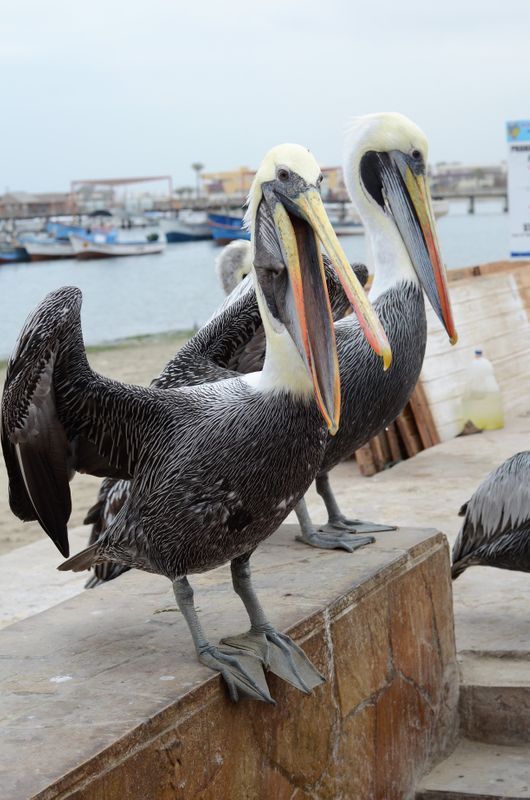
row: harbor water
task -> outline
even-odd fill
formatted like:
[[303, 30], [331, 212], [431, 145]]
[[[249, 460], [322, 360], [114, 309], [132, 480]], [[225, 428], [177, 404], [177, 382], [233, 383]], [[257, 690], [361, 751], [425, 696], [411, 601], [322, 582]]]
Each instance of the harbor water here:
[[[86, 344], [94, 345], [126, 337], [176, 330], [188, 331], [204, 323], [222, 300], [223, 296], [214, 269], [214, 261], [220, 250], [209, 241], [168, 245], [165, 252], [159, 255], [85, 261], [67, 260], [0, 265], [0, 358], [6, 358], [12, 350], [25, 318], [46, 293], [59, 286], [72, 285], [79, 287], [83, 293], [82, 321]], [[437, 222], [443, 256], [449, 269], [508, 258], [508, 216], [501, 213], [494, 203], [490, 208], [485, 204], [478, 207], [475, 215], [466, 214], [464, 205], [452, 207], [450, 214]], [[352, 262], [365, 260], [365, 236], [341, 237], [342, 247]]]

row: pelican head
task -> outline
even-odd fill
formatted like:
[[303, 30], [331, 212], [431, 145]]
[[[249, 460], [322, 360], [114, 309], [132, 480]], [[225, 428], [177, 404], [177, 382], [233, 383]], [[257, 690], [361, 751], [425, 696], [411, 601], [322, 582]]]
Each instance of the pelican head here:
[[216, 272], [222, 287], [226, 295], [230, 294], [252, 270], [252, 255], [250, 242], [243, 240], [235, 240], [224, 247], [216, 260], [215, 266]]
[[316, 160], [306, 148], [292, 143], [274, 147], [266, 156], [256, 174], [249, 196], [249, 204], [246, 220], [251, 232], [253, 266], [258, 288], [258, 297], [268, 328], [279, 332], [287, 330], [310, 374], [317, 402], [330, 431], [334, 433], [338, 426], [340, 410], [339, 372], [332, 315], [327, 290], [320, 243], [324, 246], [371, 345], [388, 367], [391, 357], [389, 344], [381, 325], [340, 246], [323, 206], [319, 191], [322, 175]]
[[458, 340], [452, 314], [445, 271], [438, 242], [426, 172], [428, 153], [427, 139], [419, 127], [406, 117], [398, 113], [377, 113], [356, 118], [351, 122], [346, 136], [344, 156], [344, 177], [351, 197], [372, 237], [398, 237], [434, 309], [445, 328], [452, 344]]

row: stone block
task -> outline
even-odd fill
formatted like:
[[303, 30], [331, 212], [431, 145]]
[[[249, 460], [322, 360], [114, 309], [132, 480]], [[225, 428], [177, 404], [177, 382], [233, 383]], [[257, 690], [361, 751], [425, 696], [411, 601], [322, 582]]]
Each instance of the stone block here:
[[[457, 726], [457, 684], [447, 543], [440, 533], [410, 529], [378, 535], [378, 543], [352, 556], [340, 552], [311, 550], [293, 542], [293, 529], [285, 526], [253, 558], [254, 585], [273, 623], [292, 634], [327, 680], [308, 697], [271, 675], [268, 680], [275, 707], [244, 699], [236, 706], [229, 701], [220, 678], [197, 663], [183, 619], [174, 609], [169, 583], [149, 574], [131, 573], [100, 589], [88, 592], [1, 631], [1, 685], [4, 692], [0, 771], [0, 797], [72, 800], [310, 800], [401, 800], [410, 796], [417, 778], [443, 754]], [[242, 605], [231, 590], [227, 568], [192, 579], [203, 625], [213, 640], [246, 628], [248, 623]]]

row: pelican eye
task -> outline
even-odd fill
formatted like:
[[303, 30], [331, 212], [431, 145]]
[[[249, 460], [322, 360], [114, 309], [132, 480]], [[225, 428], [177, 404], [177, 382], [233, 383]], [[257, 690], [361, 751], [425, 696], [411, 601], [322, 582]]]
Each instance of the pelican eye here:
[[422, 155], [420, 150], [416, 149], [414, 149], [413, 151], [412, 149], [411, 155], [414, 160], [419, 161], [422, 159]]
[[323, 179], [323, 174], [321, 173], [318, 177], [316, 183], [317, 187], [320, 187], [322, 183]]
[[280, 181], [285, 182], [289, 180], [291, 176], [290, 172], [287, 168], [283, 167], [279, 167], [277, 171], [277, 177]]

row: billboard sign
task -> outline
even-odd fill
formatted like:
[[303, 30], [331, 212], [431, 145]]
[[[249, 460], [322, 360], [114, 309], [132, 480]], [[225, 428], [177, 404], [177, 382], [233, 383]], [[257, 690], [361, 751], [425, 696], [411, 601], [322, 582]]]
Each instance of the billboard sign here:
[[530, 120], [520, 120], [507, 122], [508, 160], [508, 192], [510, 227], [510, 252], [511, 258], [523, 258], [530, 259]]

